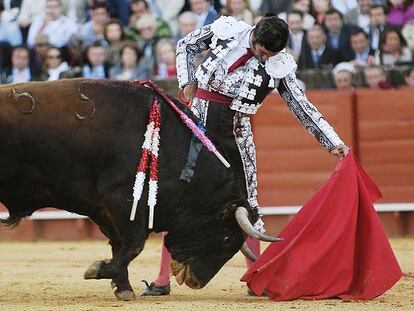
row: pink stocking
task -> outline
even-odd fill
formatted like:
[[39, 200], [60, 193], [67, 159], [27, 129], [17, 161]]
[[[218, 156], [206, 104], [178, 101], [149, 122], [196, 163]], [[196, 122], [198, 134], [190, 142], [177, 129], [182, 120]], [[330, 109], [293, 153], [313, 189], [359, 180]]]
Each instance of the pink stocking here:
[[[246, 242], [249, 247], [256, 256], [259, 257], [260, 253], [260, 241], [257, 239], [250, 237], [249, 236], [246, 240]], [[249, 269], [252, 265], [254, 263], [246, 258], [245, 259], [247, 268]]]
[[161, 252], [160, 267], [159, 273], [157, 278], [154, 282], [156, 286], [164, 286], [168, 284], [170, 280], [171, 270], [170, 272], [170, 267], [171, 255], [168, 251], [166, 247], [164, 245], [164, 238], [167, 233], [165, 232], [164, 231], [163, 235]]

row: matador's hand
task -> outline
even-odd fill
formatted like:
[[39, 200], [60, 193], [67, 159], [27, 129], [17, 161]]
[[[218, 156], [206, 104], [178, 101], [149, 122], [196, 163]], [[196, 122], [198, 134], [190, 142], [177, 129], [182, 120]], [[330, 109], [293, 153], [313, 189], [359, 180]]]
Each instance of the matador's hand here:
[[349, 146], [343, 144], [338, 146], [330, 152], [332, 154], [336, 156], [340, 159], [344, 158], [349, 152], [350, 148]]
[[186, 100], [189, 101], [190, 104], [190, 106], [195, 96], [195, 94], [197, 86], [196, 84], [188, 84], [184, 86], [183, 90], [183, 94]]

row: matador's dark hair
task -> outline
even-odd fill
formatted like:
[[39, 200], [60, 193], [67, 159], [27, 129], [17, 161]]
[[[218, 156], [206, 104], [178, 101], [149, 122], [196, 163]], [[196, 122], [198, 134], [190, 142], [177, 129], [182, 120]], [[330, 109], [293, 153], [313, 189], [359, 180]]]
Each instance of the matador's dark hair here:
[[288, 26], [287, 23], [273, 14], [267, 13], [257, 24], [253, 31], [253, 44], [260, 44], [268, 50], [272, 52], [278, 52], [284, 49], [287, 45], [289, 34]]

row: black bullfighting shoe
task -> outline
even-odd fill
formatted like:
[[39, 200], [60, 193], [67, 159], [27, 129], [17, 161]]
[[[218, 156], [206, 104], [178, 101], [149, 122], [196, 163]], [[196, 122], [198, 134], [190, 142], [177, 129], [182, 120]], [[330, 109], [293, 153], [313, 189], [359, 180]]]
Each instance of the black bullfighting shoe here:
[[141, 296], [158, 296], [169, 295], [171, 290], [171, 288], [170, 283], [164, 286], [156, 286], [154, 282], [151, 282], [151, 284], [147, 284], [149, 283], [145, 280], [141, 280], [146, 284], [146, 287], [142, 293]]

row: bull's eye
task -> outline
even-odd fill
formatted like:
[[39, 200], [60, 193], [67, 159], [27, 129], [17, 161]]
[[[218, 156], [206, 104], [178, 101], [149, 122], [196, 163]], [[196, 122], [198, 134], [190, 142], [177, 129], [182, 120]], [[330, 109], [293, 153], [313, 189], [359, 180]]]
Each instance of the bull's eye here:
[[230, 237], [226, 236], [224, 238], [224, 244], [227, 245], [229, 244], [231, 240]]

